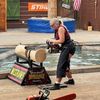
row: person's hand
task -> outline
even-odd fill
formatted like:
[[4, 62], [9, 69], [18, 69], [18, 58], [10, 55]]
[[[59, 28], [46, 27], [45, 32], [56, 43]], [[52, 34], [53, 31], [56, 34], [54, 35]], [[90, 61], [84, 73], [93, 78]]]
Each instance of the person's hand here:
[[50, 40], [46, 40], [46, 44], [50, 46], [51, 44], [52, 46], [52, 42]]
[[49, 39], [48, 41], [52, 43], [53, 45], [55, 41], [55, 40], [56, 39]]
[[49, 43], [50, 41], [51, 40], [46, 40], [46, 43]]

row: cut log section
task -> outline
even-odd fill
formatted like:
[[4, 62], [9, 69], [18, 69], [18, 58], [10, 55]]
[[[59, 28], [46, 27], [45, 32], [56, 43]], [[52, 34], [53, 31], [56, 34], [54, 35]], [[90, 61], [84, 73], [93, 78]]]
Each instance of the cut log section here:
[[16, 45], [15, 51], [16, 55], [26, 59], [27, 59], [31, 58], [29, 59], [36, 62], [40, 62], [40, 63], [44, 61], [46, 58], [46, 50], [44, 48], [40, 48], [36, 50], [29, 50], [25, 48], [28, 48], [24, 45], [18, 45], [17, 47]]

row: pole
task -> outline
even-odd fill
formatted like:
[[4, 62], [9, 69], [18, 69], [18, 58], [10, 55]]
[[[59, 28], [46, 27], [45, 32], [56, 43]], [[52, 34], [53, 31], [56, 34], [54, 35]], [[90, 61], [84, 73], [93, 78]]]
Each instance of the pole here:
[[52, 18], [57, 17], [57, 0], [48, 0], [48, 18]]
[[0, 0], [0, 11], [1, 9], [0, 14], [0, 31], [4, 31], [4, 33], [7, 29], [7, 15], [6, 17], [7, 11], [6, 13], [7, 5], [7, 0]]
[[95, 0], [95, 20], [97, 16], [96, 17], [97, 13], [97, 8], [96, 10], [97, 6], [97, 0]]

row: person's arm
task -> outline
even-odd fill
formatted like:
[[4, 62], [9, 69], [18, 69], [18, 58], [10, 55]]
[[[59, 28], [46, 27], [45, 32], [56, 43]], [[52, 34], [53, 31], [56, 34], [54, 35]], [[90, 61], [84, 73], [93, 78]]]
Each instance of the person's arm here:
[[60, 44], [64, 42], [65, 40], [65, 36], [64, 32], [65, 34], [65, 29], [62, 27], [60, 27], [58, 31], [59, 39], [57, 40], [53, 39], [55, 40], [51, 40], [49, 41], [54, 43], [52, 44]]

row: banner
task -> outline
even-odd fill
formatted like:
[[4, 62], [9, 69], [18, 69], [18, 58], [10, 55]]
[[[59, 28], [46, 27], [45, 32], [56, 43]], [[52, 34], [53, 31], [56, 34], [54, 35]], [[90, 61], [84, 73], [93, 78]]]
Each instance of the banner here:
[[37, 3], [29, 2], [28, 5], [28, 11], [31, 11], [42, 12], [46, 11], [47, 13], [48, 9], [48, 3]]
[[77, 11], [79, 11], [81, 3], [81, 0], [74, 0], [73, 9]]
[[7, 0], [7, 20], [19, 20], [20, 18], [20, 0]]

